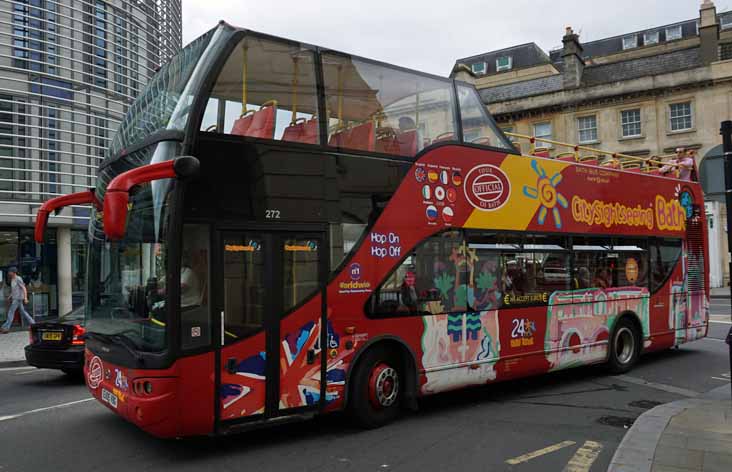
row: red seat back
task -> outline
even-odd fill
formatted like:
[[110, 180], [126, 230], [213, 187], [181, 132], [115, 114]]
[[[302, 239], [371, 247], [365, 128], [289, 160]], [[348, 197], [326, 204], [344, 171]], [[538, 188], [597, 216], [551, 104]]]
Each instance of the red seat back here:
[[252, 110], [235, 121], [231, 131], [232, 135], [246, 136], [251, 125], [254, 117], [255, 112]]
[[400, 155], [411, 156], [415, 156], [417, 152], [418, 135], [418, 131], [415, 129], [398, 134], [396, 138], [399, 148], [398, 152]]
[[363, 123], [351, 129], [347, 139], [343, 146], [352, 149], [371, 151], [375, 150], [375, 128], [373, 122], [369, 121], [370, 122]]
[[395, 137], [390, 135], [386, 135], [378, 138], [376, 142], [376, 151], [382, 153], [398, 155], [400, 154], [400, 149], [399, 144]]
[[258, 138], [273, 139], [274, 135], [276, 112], [276, 108], [273, 106], [266, 106], [261, 108], [255, 113], [251, 124], [246, 134], [248, 136]]
[[350, 129], [341, 129], [330, 136], [328, 145], [336, 147], [344, 147], [346, 144], [351, 131]]
[[304, 130], [305, 122], [299, 122], [301, 123], [292, 124], [285, 129], [282, 138], [283, 141], [298, 142], [302, 142]]
[[319, 140], [319, 121], [317, 117], [314, 117], [308, 121], [304, 123], [303, 130], [301, 137], [301, 142], [311, 144], [318, 144]]

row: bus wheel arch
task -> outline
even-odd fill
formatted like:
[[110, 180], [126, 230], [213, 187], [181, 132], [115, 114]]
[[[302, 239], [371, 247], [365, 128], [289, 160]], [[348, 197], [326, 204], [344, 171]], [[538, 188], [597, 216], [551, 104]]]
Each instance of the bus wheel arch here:
[[[383, 336], [370, 340], [357, 352], [349, 367], [346, 377], [346, 383], [344, 407], [356, 417], [357, 422], [366, 427], [377, 427], [391, 421], [401, 407], [416, 409], [416, 401], [418, 376], [414, 354], [404, 341], [395, 336]], [[373, 391], [377, 383], [381, 386], [381, 380], [386, 380], [386, 385], [390, 385], [393, 372], [389, 369], [396, 370], [397, 387], [402, 395], [393, 406], [390, 399], [387, 403], [390, 411], [386, 412], [375, 412], [378, 408], [375, 400]]]
[[620, 374], [628, 372], [637, 363], [643, 348], [643, 330], [641, 322], [637, 314], [631, 311], [625, 311], [620, 314], [615, 321], [611, 331], [608, 347], [608, 356], [607, 365], [610, 371], [615, 374]]

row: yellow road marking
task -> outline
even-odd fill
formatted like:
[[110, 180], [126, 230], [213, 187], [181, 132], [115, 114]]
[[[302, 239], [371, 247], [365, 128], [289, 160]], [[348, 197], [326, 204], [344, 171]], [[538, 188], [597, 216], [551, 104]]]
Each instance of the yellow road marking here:
[[582, 447], [578, 450], [570, 460], [567, 465], [563, 470], [563, 472], [588, 472], [599, 455], [603, 448], [602, 444], [592, 441], [586, 441]]
[[557, 444], [535, 451], [510, 459], [506, 461], [507, 464], [514, 465], [529, 461], [537, 457], [551, 453], [556, 451], [577, 444], [573, 441], [564, 441]]

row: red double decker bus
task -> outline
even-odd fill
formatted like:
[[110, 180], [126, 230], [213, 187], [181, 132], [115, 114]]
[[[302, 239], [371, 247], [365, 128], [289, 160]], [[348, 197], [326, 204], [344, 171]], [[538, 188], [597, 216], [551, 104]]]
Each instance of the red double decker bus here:
[[616, 169], [577, 154], [569, 159], [525, 155], [498, 129], [472, 85], [222, 24], [189, 45], [157, 74], [130, 109], [99, 169], [96, 190], [49, 201], [38, 214], [39, 239], [51, 211], [68, 204], [92, 203], [88, 272], [85, 377], [91, 395], [118, 414], [156, 437], [225, 433], [347, 408], [367, 428], [382, 425], [425, 395], [595, 363], [607, 363], [614, 372], [628, 371], [643, 352], [665, 349], [706, 335], [708, 306], [706, 232], [700, 185], [649, 169]]

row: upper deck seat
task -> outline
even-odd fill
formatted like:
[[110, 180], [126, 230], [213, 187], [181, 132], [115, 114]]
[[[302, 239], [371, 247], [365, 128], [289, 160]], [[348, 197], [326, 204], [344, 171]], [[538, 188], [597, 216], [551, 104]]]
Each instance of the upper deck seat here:
[[376, 151], [383, 153], [397, 155], [401, 154], [400, 146], [396, 136], [393, 134], [384, 134], [380, 135], [377, 131], [376, 147]]
[[251, 125], [248, 130], [246, 135], [252, 137], [268, 139], [273, 139], [274, 135], [276, 115], [276, 104], [263, 105], [254, 115]]
[[235, 121], [231, 131], [232, 135], [246, 136], [254, 118], [255, 110], [249, 110], [244, 113]]
[[373, 121], [369, 121], [353, 127], [349, 133], [343, 146], [347, 148], [368, 151], [375, 151], [375, 127]]
[[419, 135], [417, 128], [412, 130], [404, 131], [396, 136], [396, 140], [399, 149], [398, 152], [400, 155], [411, 156], [415, 156], [417, 152], [418, 148], [417, 143], [418, 145]]
[[283, 141], [296, 142], [310, 144], [317, 144], [319, 140], [318, 131], [318, 117], [314, 117], [309, 120], [302, 118], [297, 119], [295, 123], [291, 123], [284, 131], [282, 139]]
[[577, 162], [577, 160], [576, 155], [572, 152], [566, 152], [558, 155], [555, 159], [568, 162]]
[[446, 141], [451, 141], [455, 140], [455, 133], [453, 132], [446, 132], [437, 136], [432, 142], [432, 144], [433, 144]]
[[348, 140], [349, 134], [350, 136], [351, 129], [345, 128], [341, 128], [343, 129], [338, 130], [331, 135], [328, 142], [329, 146], [338, 147], [345, 147]]
[[283, 141], [296, 142], [302, 142], [304, 131], [305, 121], [299, 121], [292, 123], [284, 130], [282, 138]]
[[318, 144], [319, 140], [319, 121], [317, 116], [315, 116], [304, 123], [301, 138], [301, 142], [309, 144]]

